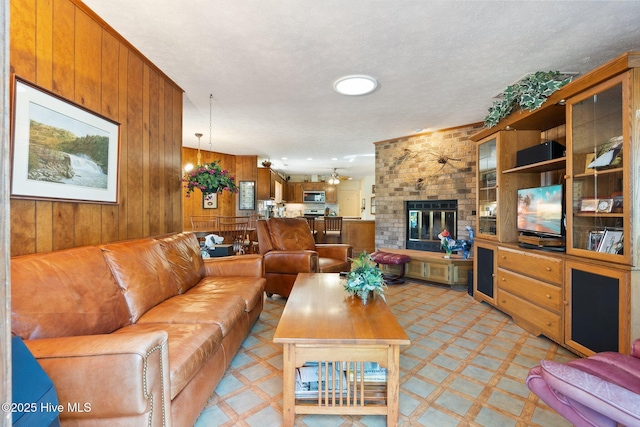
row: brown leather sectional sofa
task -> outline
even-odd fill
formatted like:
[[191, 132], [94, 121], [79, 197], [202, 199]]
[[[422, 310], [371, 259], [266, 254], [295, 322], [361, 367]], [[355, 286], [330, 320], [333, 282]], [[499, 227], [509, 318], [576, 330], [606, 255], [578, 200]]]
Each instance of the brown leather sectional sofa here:
[[[265, 285], [263, 261], [260, 254], [202, 260], [196, 237], [191, 233], [181, 233], [158, 238], [150, 238], [15, 257], [11, 261], [12, 315], [12, 331], [23, 338], [28, 347], [53, 381], [61, 404], [66, 409], [59, 415], [63, 425], [122, 426], [192, 426], [198, 417], [244, 339], [262, 311]], [[70, 407], [90, 409], [83, 412], [65, 410]]]

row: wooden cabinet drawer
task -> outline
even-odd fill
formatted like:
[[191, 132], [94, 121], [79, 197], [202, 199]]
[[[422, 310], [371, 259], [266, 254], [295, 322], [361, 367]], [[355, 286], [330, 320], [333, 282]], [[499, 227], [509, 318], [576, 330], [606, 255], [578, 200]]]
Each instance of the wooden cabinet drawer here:
[[558, 342], [563, 342], [563, 329], [562, 316], [549, 311], [526, 301], [506, 291], [498, 288], [498, 307], [502, 310], [511, 315], [517, 324], [519, 318], [526, 324], [532, 327], [530, 331], [535, 334], [542, 334]]
[[536, 253], [526, 252], [500, 247], [499, 246], [497, 263], [499, 268], [504, 268], [513, 271], [548, 282], [560, 285], [563, 283], [564, 269], [564, 263], [563, 259], [544, 256]]
[[498, 282], [497, 284], [499, 288], [545, 308], [558, 312], [562, 312], [563, 302], [562, 289], [558, 286], [553, 285], [499, 268], [498, 271]]

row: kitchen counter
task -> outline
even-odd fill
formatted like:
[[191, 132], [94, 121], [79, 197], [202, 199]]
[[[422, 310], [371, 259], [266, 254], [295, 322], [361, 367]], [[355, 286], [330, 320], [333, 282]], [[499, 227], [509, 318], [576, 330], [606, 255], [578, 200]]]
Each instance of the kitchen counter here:
[[[369, 220], [351, 219], [343, 217], [342, 234], [342, 243], [349, 244], [353, 247], [353, 256], [356, 257], [362, 252], [372, 253], [375, 249], [375, 220]], [[322, 240], [322, 232], [324, 229], [324, 217], [317, 217], [315, 223], [315, 229], [317, 233], [317, 243], [324, 243]]]

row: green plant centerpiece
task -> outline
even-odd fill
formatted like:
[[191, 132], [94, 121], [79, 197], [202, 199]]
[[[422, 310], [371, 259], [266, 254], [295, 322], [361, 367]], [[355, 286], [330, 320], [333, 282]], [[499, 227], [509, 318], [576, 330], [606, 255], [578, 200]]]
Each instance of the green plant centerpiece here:
[[501, 95], [502, 99], [493, 103], [484, 119], [484, 123], [485, 127], [490, 128], [498, 124], [500, 121], [519, 109], [523, 111], [526, 109], [530, 111], [540, 108], [550, 95], [572, 80], [571, 76], [564, 78], [560, 72], [556, 71], [543, 72], [539, 71], [530, 75], [514, 84], [507, 87]]
[[358, 259], [350, 259], [353, 263], [351, 271], [347, 274], [344, 288], [350, 295], [360, 297], [365, 304], [371, 294], [379, 295], [386, 301], [383, 293], [387, 286], [386, 286], [382, 272], [366, 251], [361, 253]]
[[203, 195], [215, 193], [220, 193], [227, 191], [237, 193], [238, 189], [235, 181], [235, 177], [227, 170], [221, 168], [220, 164], [216, 161], [196, 166], [193, 170], [185, 172], [182, 180], [185, 184], [186, 193], [186, 197], [190, 197], [190, 195], [196, 188], [202, 191]]

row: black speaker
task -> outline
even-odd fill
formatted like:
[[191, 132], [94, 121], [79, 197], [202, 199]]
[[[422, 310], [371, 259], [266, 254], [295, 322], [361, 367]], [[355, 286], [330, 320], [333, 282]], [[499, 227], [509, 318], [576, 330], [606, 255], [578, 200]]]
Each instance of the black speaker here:
[[562, 157], [565, 155], [565, 147], [556, 141], [546, 141], [546, 142], [521, 150], [516, 153], [516, 167], [518, 167]]

